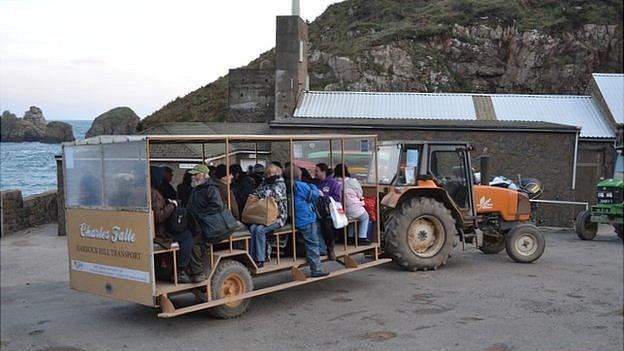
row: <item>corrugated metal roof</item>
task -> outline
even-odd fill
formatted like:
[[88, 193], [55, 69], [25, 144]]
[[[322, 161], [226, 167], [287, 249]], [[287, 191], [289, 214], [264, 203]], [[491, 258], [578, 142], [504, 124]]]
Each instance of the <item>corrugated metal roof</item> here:
[[540, 95], [507, 95], [497, 94], [491, 96], [498, 121], [537, 121], [573, 125], [581, 128], [581, 137], [592, 138], [615, 138], [615, 133], [601, 114], [597, 104], [590, 96]]
[[295, 117], [346, 118], [377, 118], [400, 119], [445, 119], [468, 120], [476, 118], [471, 95], [465, 94], [392, 93], [362, 92], [306, 92], [300, 104], [295, 112]]
[[624, 124], [624, 74], [605, 74], [597, 73], [592, 75], [608, 107], [616, 122], [620, 124]]
[[487, 96], [491, 98], [496, 114], [496, 119], [500, 121], [525, 121], [544, 122], [576, 126], [581, 128], [581, 137], [590, 138], [614, 138], [615, 134], [600, 113], [596, 104], [590, 96], [548, 95], [467, 94], [394, 93], [342, 92], [304, 92], [302, 99], [293, 116], [302, 118], [403, 119], [426, 120], [456, 120], [460, 121], [477, 120], [472, 96]]

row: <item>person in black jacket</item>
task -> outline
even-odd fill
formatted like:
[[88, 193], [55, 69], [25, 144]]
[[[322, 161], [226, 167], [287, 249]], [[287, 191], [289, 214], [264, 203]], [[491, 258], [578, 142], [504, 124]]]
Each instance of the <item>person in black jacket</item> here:
[[192, 180], [192, 176], [189, 172], [187, 169], [183, 177], [182, 183], [180, 183], [177, 187], [177, 191], [180, 202], [181, 205], [186, 207], [192, 190], [192, 185], [191, 187]]
[[241, 216], [247, 199], [250, 194], [254, 191], [255, 187], [255, 181], [249, 176], [244, 173], [241, 166], [237, 164], [231, 164], [230, 167], [230, 173], [233, 177], [231, 188], [235, 196], [238, 207], [239, 212]]
[[[221, 212], [223, 208], [223, 204], [218, 186], [209, 176], [210, 170], [206, 165], [200, 164], [188, 171], [192, 176], [192, 184], [193, 189], [189, 198], [187, 208], [190, 213], [201, 223], [201, 218]], [[195, 283], [203, 281], [207, 279], [205, 274], [202, 260], [202, 256], [204, 249], [204, 243], [202, 234], [196, 234], [195, 239], [196, 246], [194, 245], [191, 257], [190, 268], [191, 280]], [[201, 232], [201, 227], [195, 229]]]
[[173, 169], [164, 165], [162, 175], [163, 173], [163, 178], [158, 189], [161, 193], [165, 199], [172, 200], [177, 200], [177, 195], [176, 191], [171, 184], [171, 182], [173, 179]]

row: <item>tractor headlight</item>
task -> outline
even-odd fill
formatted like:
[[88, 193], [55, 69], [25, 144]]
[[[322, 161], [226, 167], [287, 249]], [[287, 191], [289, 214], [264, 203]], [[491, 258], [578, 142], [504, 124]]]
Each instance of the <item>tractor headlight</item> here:
[[603, 198], [605, 197], [605, 193], [603, 192], [598, 192], [597, 195], [598, 198]]
[[612, 198], [614, 197], [612, 192], [606, 192], [605, 195], [606, 198]]

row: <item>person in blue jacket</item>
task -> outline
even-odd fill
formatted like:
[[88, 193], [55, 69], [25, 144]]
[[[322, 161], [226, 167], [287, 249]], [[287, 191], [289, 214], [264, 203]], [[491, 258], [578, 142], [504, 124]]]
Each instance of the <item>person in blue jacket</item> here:
[[[295, 227], [303, 236], [305, 243], [307, 259], [310, 267], [312, 277], [322, 277], [330, 274], [323, 271], [320, 256], [320, 244], [321, 238], [315, 212], [313, 208], [313, 204], [319, 197], [323, 195], [315, 185], [305, 183], [301, 180], [302, 174], [301, 170], [296, 166], [292, 168], [294, 180], [294, 187]], [[287, 169], [285, 174], [289, 175], [291, 170]]]

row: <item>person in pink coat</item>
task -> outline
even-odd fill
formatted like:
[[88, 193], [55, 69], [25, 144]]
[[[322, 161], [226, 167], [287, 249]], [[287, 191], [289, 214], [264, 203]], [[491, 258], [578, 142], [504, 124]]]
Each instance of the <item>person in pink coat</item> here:
[[[369, 216], [364, 206], [364, 201], [363, 190], [358, 180], [350, 177], [349, 171], [347, 165], [338, 164], [334, 170], [334, 176], [341, 185], [344, 180], [345, 193], [344, 206], [347, 217], [351, 220], [357, 220], [358, 238], [358, 244], [363, 245], [368, 245], [371, 243], [368, 239]], [[349, 238], [353, 238], [353, 227], [351, 224], [348, 229], [348, 234]]]

